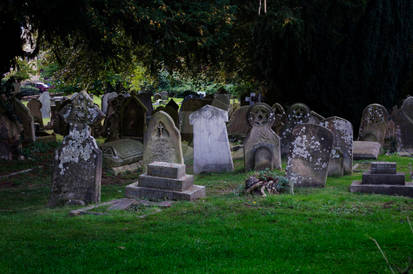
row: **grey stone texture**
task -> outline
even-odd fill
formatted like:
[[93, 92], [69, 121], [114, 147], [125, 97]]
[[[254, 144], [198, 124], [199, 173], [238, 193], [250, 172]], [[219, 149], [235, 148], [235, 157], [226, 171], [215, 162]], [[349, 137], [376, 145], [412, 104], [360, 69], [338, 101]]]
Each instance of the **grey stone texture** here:
[[43, 121], [41, 109], [42, 108], [42, 104], [39, 100], [35, 99], [31, 99], [28, 103], [27, 106], [29, 109], [32, 116], [33, 116], [34, 122], [39, 124], [42, 129], [43, 127]]
[[245, 137], [247, 136], [250, 129], [251, 128], [248, 122], [247, 114], [249, 109], [249, 106], [241, 106], [232, 113], [230, 120], [228, 124], [228, 134], [232, 136]]
[[62, 98], [62, 100], [55, 101], [55, 106], [52, 106], [51, 111], [51, 123], [54, 133], [59, 134], [64, 136], [69, 134], [69, 126], [65, 121], [59, 114], [61, 110], [62, 109], [68, 104], [70, 103], [70, 99], [64, 98]]
[[287, 177], [291, 183], [298, 187], [324, 187], [326, 183], [329, 161], [334, 138], [333, 134], [327, 129], [321, 126], [309, 124], [302, 124], [296, 126], [292, 132], [294, 139], [290, 146], [290, 150], [286, 169]]
[[16, 115], [21, 123], [23, 127], [23, 141], [26, 143], [31, 143], [35, 141], [36, 140], [34, 123], [34, 119], [30, 112], [30, 110], [19, 100], [15, 98], [14, 99], [14, 110]]
[[264, 103], [258, 103], [252, 106], [251, 106], [248, 112], [248, 121], [252, 128], [244, 142], [244, 163], [246, 171], [252, 170], [277, 169], [281, 169], [281, 162], [280, 139], [279, 137], [271, 128], [274, 122], [275, 116], [271, 107]]
[[135, 163], [143, 159], [143, 152], [144, 148], [142, 142], [137, 140], [129, 139], [120, 139], [114, 141], [108, 142], [104, 144], [100, 145], [100, 147], [103, 153], [103, 159], [104, 167], [108, 168], [111, 167], [118, 167]]
[[42, 106], [41, 110], [43, 119], [44, 118], [50, 118], [51, 116], [51, 98], [49, 92], [45, 91], [39, 97], [39, 101], [41, 102]]
[[216, 94], [215, 93], [214, 98], [211, 103], [211, 105], [226, 111], [228, 111], [230, 107], [230, 95], [228, 94]]
[[205, 106], [206, 105], [211, 104], [212, 100], [208, 99], [191, 98], [183, 101], [180, 108], [179, 117], [180, 129], [182, 140], [189, 141], [187, 142], [192, 142], [193, 140], [193, 128], [189, 120], [189, 115]]
[[359, 131], [358, 141], [367, 141], [378, 142], [383, 148], [387, 129], [387, 123], [389, 119], [389, 114], [385, 107], [379, 104], [370, 104], [363, 110], [362, 115]]
[[101, 107], [102, 111], [106, 116], [108, 109], [110, 99], [111, 100], [117, 97], [118, 95], [118, 93], [116, 92], [111, 92], [103, 95], [101, 101]]
[[413, 151], [413, 97], [409, 95], [404, 101], [400, 109], [396, 109], [392, 114], [392, 118], [395, 124], [398, 131], [399, 146], [398, 149], [400, 151], [406, 151], [412, 153]]
[[0, 103], [0, 160], [11, 160], [15, 159], [19, 154], [21, 147], [21, 136], [23, 132], [23, 127], [21, 123], [17, 119], [13, 119], [6, 114]]
[[120, 138], [136, 138], [141, 139], [144, 137], [144, 133], [146, 129], [146, 116], [147, 110], [145, 106], [137, 97], [132, 95], [132, 96], [128, 97], [124, 100], [122, 105], [120, 109]]
[[396, 162], [372, 162], [370, 168], [371, 173], [376, 174], [396, 174], [397, 170], [397, 166]]
[[274, 103], [274, 104], [272, 107], [274, 114], [275, 118], [274, 123], [272, 127], [273, 131], [279, 136], [280, 135], [282, 130], [285, 126], [287, 121], [287, 115], [282, 105], [278, 103]]
[[232, 171], [234, 167], [231, 155], [230, 147], [225, 123], [228, 121], [228, 112], [215, 107], [214, 106], [207, 105], [189, 115], [190, 123], [193, 127], [194, 137], [193, 141], [194, 145], [194, 173], [198, 174], [202, 172], [221, 172]]
[[381, 147], [380, 143], [376, 142], [364, 141], [354, 141], [353, 144], [353, 159], [355, 160], [376, 159], [380, 153]]
[[55, 151], [54, 167], [52, 177], [52, 185], [51, 196], [49, 202], [49, 206], [53, 207], [68, 204], [76, 204], [78, 205], [92, 203], [96, 203], [100, 201], [101, 178], [102, 172], [102, 152], [98, 147], [94, 138], [90, 134], [90, 130], [89, 126], [102, 119], [104, 115], [100, 110], [93, 102], [92, 98], [84, 91], [72, 95], [71, 102], [64, 107], [60, 113], [66, 123], [70, 124], [70, 128], [69, 135], [65, 136], [62, 146]]

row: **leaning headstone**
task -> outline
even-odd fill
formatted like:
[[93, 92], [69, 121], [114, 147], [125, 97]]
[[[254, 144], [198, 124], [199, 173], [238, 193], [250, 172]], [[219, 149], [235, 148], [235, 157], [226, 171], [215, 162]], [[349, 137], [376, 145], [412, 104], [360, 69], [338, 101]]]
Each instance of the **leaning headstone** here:
[[212, 106], [206, 105], [197, 111], [192, 113], [189, 117], [190, 123], [193, 127], [194, 133], [194, 162], [193, 167], [195, 175], [204, 172], [219, 172], [232, 171], [234, 167], [233, 165], [225, 121], [226, 123], [228, 120], [228, 112]]
[[405, 173], [397, 173], [396, 162], [373, 162], [371, 164], [370, 171], [363, 173], [362, 181], [354, 181], [350, 187], [350, 192], [371, 193], [389, 195], [405, 196], [409, 197], [413, 197], [413, 182], [407, 183], [405, 181]]
[[175, 103], [173, 99], [171, 99], [165, 107], [161, 106], [156, 109], [155, 112], [162, 111], [166, 112], [173, 120], [175, 125], [178, 127], [179, 127], [179, 114], [178, 112], [179, 106]]
[[387, 126], [387, 122], [389, 118], [388, 112], [385, 107], [379, 104], [369, 104], [363, 111], [359, 131], [358, 141], [367, 141], [378, 142], [383, 147], [386, 134]]
[[43, 121], [41, 109], [42, 108], [42, 104], [39, 100], [35, 99], [31, 99], [28, 103], [27, 106], [29, 109], [34, 119], [34, 122], [40, 125], [41, 128], [43, 128]]
[[39, 101], [41, 102], [42, 106], [41, 110], [43, 119], [44, 118], [50, 118], [51, 112], [51, 100], [49, 92], [45, 91], [39, 97]]
[[153, 162], [148, 165], [146, 173], [139, 176], [138, 182], [128, 185], [125, 190], [126, 198], [156, 200], [186, 200], [191, 201], [205, 196], [205, 186], [199, 186], [193, 184], [194, 179], [193, 175], [187, 175], [185, 171], [185, 165], [183, 164], [160, 162]]
[[116, 92], [109, 92], [111, 93], [107, 93], [102, 96], [101, 103], [102, 112], [106, 115], [107, 113], [109, 101], [117, 97], [118, 95], [118, 93]]
[[281, 131], [281, 152], [283, 157], [288, 154], [290, 145], [293, 141], [294, 137], [292, 133], [293, 129], [298, 125], [306, 123], [309, 123], [310, 115], [310, 111], [309, 107], [304, 104], [300, 103], [296, 103], [290, 107], [287, 116], [286, 122], [284, 127]]
[[234, 112], [231, 116], [230, 120], [228, 124], [228, 134], [232, 136], [245, 137], [246, 137], [250, 129], [250, 126], [248, 122], [247, 113], [249, 109], [249, 106], [242, 106], [235, 110]]
[[52, 188], [49, 206], [55, 206], [67, 204], [81, 205], [91, 203], [95, 203], [100, 202], [102, 166], [102, 152], [98, 147], [95, 140], [90, 134], [90, 130], [89, 126], [102, 119], [103, 114], [97, 106], [93, 102], [92, 98], [84, 91], [72, 95], [71, 102], [62, 109], [60, 114], [70, 126], [70, 130], [69, 135], [65, 136], [62, 146], [55, 151], [54, 165], [52, 179]]
[[331, 177], [333, 175], [340, 176], [352, 173], [353, 151], [353, 128], [351, 122], [342, 118], [334, 116], [333, 117], [326, 118], [323, 125], [333, 133], [334, 137], [333, 147], [329, 164], [329, 169], [328, 173]]
[[287, 177], [289, 181], [298, 187], [324, 187], [326, 183], [331, 150], [332, 148], [334, 136], [329, 130], [321, 126], [309, 124], [303, 124], [301, 125], [297, 125], [292, 132], [294, 139], [290, 146], [290, 150], [286, 169]]
[[271, 129], [274, 122], [274, 114], [270, 106], [264, 103], [258, 103], [252, 106], [248, 112], [248, 121], [252, 127], [244, 143], [244, 151], [245, 171], [253, 170], [276, 169], [281, 169], [280, 137]]
[[211, 103], [213, 101], [208, 99], [190, 98], [191, 99], [184, 100], [181, 106], [181, 108], [179, 114], [180, 131], [181, 133], [182, 139], [189, 142], [192, 142], [193, 136], [193, 128], [189, 121], [189, 115], [195, 111], [196, 111], [200, 109], [206, 105]]
[[126, 98], [123, 103], [121, 107], [120, 114], [120, 138], [143, 138], [146, 127], [146, 114], [147, 110], [145, 106], [138, 98], [134, 96], [129, 96], [131, 97]]
[[376, 142], [362, 141], [354, 141], [353, 144], [353, 159], [356, 160], [377, 159], [381, 149], [381, 147], [380, 143]]
[[144, 143], [144, 148], [143, 161], [145, 169], [147, 165], [153, 162], [163, 162], [183, 164], [184, 163], [182, 151], [181, 138], [179, 131], [171, 117], [166, 112], [160, 111], [153, 114], [145, 134]]
[[393, 119], [399, 132], [398, 134], [400, 139], [399, 150], [405, 151], [413, 153], [413, 97], [409, 95], [409, 97], [405, 99], [400, 109], [395, 112], [392, 116], [392, 120]]
[[34, 119], [30, 112], [30, 110], [19, 100], [15, 98], [14, 99], [14, 107], [15, 113], [21, 123], [23, 127], [23, 141], [26, 143], [31, 143], [35, 141], [36, 139], [35, 134]]

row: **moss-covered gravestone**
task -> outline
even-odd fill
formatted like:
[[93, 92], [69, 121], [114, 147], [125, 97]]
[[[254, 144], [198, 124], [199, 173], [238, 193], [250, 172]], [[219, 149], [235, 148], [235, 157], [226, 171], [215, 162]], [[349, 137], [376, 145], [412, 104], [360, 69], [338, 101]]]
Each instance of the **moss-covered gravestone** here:
[[288, 179], [294, 186], [303, 187], [324, 187], [326, 183], [331, 150], [332, 148], [334, 137], [331, 131], [321, 126], [309, 124], [303, 124], [301, 125], [297, 125], [292, 132], [293, 140], [290, 146], [286, 171]]
[[144, 150], [143, 159], [145, 170], [146, 170], [147, 165], [153, 162], [166, 162], [171, 163], [184, 164], [180, 133], [171, 117], [163, 111], [160, 111], [153, 114], [145, 134], [144, 143]]
[[362, 115], [359, 131], [358, 141], [367, 141], [376, 142], [380, 143], [383, 148], [384, 142], [386, 134], [388, 120], [389, 116], [388, 112], [385, 107], [379, 104], [370, 104], [363, 110]]
[[252, 128], [249, 133], [249, 134], [244, 143], [244, 152], [245, 170], [247, 171], [251, 170], [276, 169], [281, 169], [280, 137], [271, 129], [274, 122], [274, 113], [271, 107], [264, 103], [258, 103], [252, 106], [248, 112], [248, 121]]
[[90, 134], [90, 126], [103, 118], [103, 114], [97, 106], [93, 103], [92, 99], [84, 90], [72, 96], [71, 101], [61, 110], [60, 114], [70, 126], [69, 134], [64, 138], [62, 146], [55, 152], [54, 166], [52, 178], [52, 188], [49, 206], [55, 206], [67, 204], [74, 204], [81, 205], [91, 203], [95, 203], [100, 202], [102, 165], [102, 152], [98, 147], [95, 140]]

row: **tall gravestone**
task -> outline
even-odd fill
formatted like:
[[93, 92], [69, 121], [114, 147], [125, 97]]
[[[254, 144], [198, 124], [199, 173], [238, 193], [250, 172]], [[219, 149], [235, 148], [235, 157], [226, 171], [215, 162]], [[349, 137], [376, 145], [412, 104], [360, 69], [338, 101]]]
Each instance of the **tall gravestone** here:
[[292, 132], [295, 126], [306, 123], [309, 123], [310, 117], [310, 111], [309, 107], [301, 103], [297, 103], [292, 105], [289, 109], [285, 125], [281, 132], [281, 152], [284, 157], [288, 154], [290, 145], [293, 141], [294, 137]]
[[389, 118], [388, 112], [385, 107], [379, 104], [370, 104], [363, 110], [362, 115], [359, 131], [358, 141], [367, 141], [376, 142], [380, 143], [383, 148], [384, 142], [386, 134], [387, 126], [387, 122]]
[[399, 137], [399, 150], [405, 150], [403, 151], [413, 152], [413, 97], [409, 95], [409, 97], [405, 99], [400, 109], [395, 112], [392, 116], [397, 128]]
[[352, 174], [353, 150], [353, 128], [351, 122], [342, 118], [334, 116], [335, 117], [330, 117], [325, 120], [324, 126], [332, 132], [334, 136], [334, 140], [333, 145], [331, 156], [329, 164], [329, 175], [337, 175], [341, 176], [347, 174]]
[[216, 94], [215, 93], [214, 98], [211, 103], [211, 105], [219, 108], [223, 110], [228, 111], [230, 106], [230, 95], [228, 94]]
[[189, 120], [189, 116], [194, 112], [200, 109], [204, 106], [211, 103], [212, 100], [207, 99], [191, 98], [183, 101], [179, 114], [180, 131], [181, 133], [182, 139], [186, 141], [191, 142], [193, 138], [193, 128]]
[[120, 127], [120, 134], [121, 138], [143, 138], [146, 127], [146, 114], [147, 110], [145, 106], [138, 98], [134, 96], [129, 96], [131, 97], [126, 98], [121, 108]]
[[95, 140], [90, 134], [90, 126], [103, 118], [103, 114], [86, 92], [83, 91], [76, 94], [71, 98], [71, 102], [62, 109], [60, 114], [70, 126], [69, 135], [65, 136], [62, 146], [55, 152], [54, 166], [52, 178], [52, 189], [49, 204], [52, 207], [67, 204], [72, 204], [81, 205], [91, 203], [95, 203], [100, 202], [102, 166], [102, 152], [98, 147]]
[[151, 116], [153, 111], [153, 107], [151, 97], [152, 97], [150, 93], [140, 93], [136, 95], [139, 100], [144, 104], [147, 110], [146, 115], [148, 120]]
[[143, 160], [145, 168], [149, 164], [153, 162], [163, 162], [184, 164], [180, 133], [171, 117], [167, 113], [160, 111], [153, 114], [145, 134], [144, 143], [144, 149]]
[[39, 97], [39, 101], [41, 102], [42, 106], [41, 110], [43, 119], [44, 118], [50, 118], [51, 112], [51, 100], [49, 92], [45, 91]]
[[126, 93], [122, 93], [114, 98], [108, 101], [108, 106], [107, 110], [106, 117], [103, 124], [103, 136], [106, 137], [106, 141], [109, 142], [117, 140], [121, 138], [120, 128], [121, 126], [121, 110], [123, 105], [126, 100], [130, 95]]
[[219, 172], [232, 171], [234, 167], [233, 165], [227, 132], [226, 125], [225, 123], [228, 121], [228, 112], [210, 105], [206, 105], [197, 111], [192, 113], [189, 117], [190, 123], [193, 127], [194, 133], [194, 137], [193, 141], [194, 145], [194, 173], [198, 174], [202, 172]]
[[68, 104], [70, 103], [70, 99], [63, 99], [55, 102], [55, 106], [52, 107], [51, 112], [51, 121], [52, 127], [54, 132], [63, 136], [68, 135], [69, 131], [69, 126], [65, 121], [59, 114], [62, 109]]
[[288, 180], [296, 186], [299, 187], [324, 187], [326, 183], [329, 161], [334, 138], [333, 134], [327, 129], [321, 126], [309, 124], [302, 124], [296, 126], [292, 132], [293, 137], [293, 142], [291, 143], [286, 170]]
[[172, 99], [171, 98], [167, 105], [158, 107], [154, 112], [163, 111], [167, 113], [173, 120], [176, 126], [179, 127], [179, 112], [178, 114], [179, 105], [175, 103], [176, 102]]
[[29, 108], [30, 112], [32, 115], [35, 123], [38, 123], [43, 129], [43, 121], [41, 109], [42, 108], [42, 104], [39, 100], [35, 99], [32, 99], [28, 102], [27, 107]]
[[12, 160], [16, 158], [20, 154], [21, 144], [21, 135], [23, 131], [23, 128], [21, 124], [17, 119], [13, 119], [6, 114], [0, 106], [0, 160]]
[[245, 171], [253, 170], [276, 169], [281, 169], [281, 162], [280, 139], [279, 137], [271, 128], [274, 122], [275, 115], [270, 106], [264, 103], [258, 103], [252, 106], [248, 112], [248, 121], [252, 128], [251, 129], [244, 143], [244, 151]]

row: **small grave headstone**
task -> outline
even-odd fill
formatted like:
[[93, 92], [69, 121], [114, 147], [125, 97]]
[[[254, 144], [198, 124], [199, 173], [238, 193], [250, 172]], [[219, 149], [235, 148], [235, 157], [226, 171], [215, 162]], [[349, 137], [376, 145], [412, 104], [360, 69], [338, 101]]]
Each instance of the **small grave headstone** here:
[[43, 119], [44, 118], [50, 118], [51, 116], [51, 98], [49, 92], [45, 91], [39, 97], [39, 101], [41, 102], [42, 106], [41, 110]]
[[35, 99], [31, 99], [28, 103], [27, 106], [29, 109], [34, 119], [34, 122], [40, 125], [41, 128], [43, 128], [43, 121], [41, 109], [42, 108], [42, 104], [39, 100]]
[[219, 172], [232, 171], [234, 167], [233, 164], [225, 122], [228, 121], [228, 112], [209, 105], [207, 105], [189, 115], [189, 119], [194, 131], [194, 173], [198, 174], [202, 172]]
[[211, 105], [219, 108], [223, 110], [228, 111], [230, 106], [230, 98], [229, 94], [216, 94], [215, 93], [214, 98], [211, 104]]
[[409, 95], [409, 97], [405, 99], [400, 109], [396, 111], [392, 114], [392, 118], [394, 121], [399, 131], [398, 135], [400, 140], [399, 149], [404, 151], [413, 152], [413, 97]]
[[138, 98], [134, 96], [129, 96], [131, 97], [126, 98], [123, 103], [120, 110], [120, 138], [143, 138], [146, 127], [146, 114], [147, 110], [145, 106]]
[[275, 120], [273, 125], [272, 128], [277, 135], [279, 135], [281, 134], [281, 130], [285, 127], [287, 119], [287, 115], [284, 109], [281, 104], [277, 103], [275, 103], [272, 107], [275, 116]]
[[150, 119], [151, 116], [153, 111], [153, 107], [151, 97], [152, 97], [150, 93], [139, 93], [138, 95], [137, 93], [137, 98], [144, 104], [147, 110], [146, 116], [147, 114], [147, 119]]
[[35, 141], [36, 139], [35, 134], [34, 119], [30, 112], [30, 110], [19, 100], [15, 98], [14, 99], [14, 107], [15, 113], [21, 123], [23, 127], [23, 138], [25, 143], [31, 143]]
[[376, 142], [362, 141], [354, 141], [353, 144], [353, 159], [356, 160], [373, 159], [377, 159], [381, 149], [381, 147], [380, 143]]
[[383, 147], [386, 134], [387, 126], [387, 122], [389, 118], [389, 115], [385, 107], [379, 104], [369, 104], [363, 111], [359, 131], [358, 141], [367, 141], [378, 142]]
[[250, 106], [242, 106], [235, 110], [234, 112], [231, 116], [231, 118], [228, 124], [228, 134], [232, 136], [245, 137], [246, 137], [250, 129], [250, 126], [248, 122], [247, 114], [249, 107]]
[[213, 101], [209, 99], [190, 98], [183, 101], [183, 102], [180, 109], [179, 116], [180, 129], [182, 140], [189, 141], [187, 142], [192, 142], [193, 136], [193, 128], [189, 121], [189, 115], [195, 111], [199, 110], [200, 109], [204, 106], [211, 103]]

